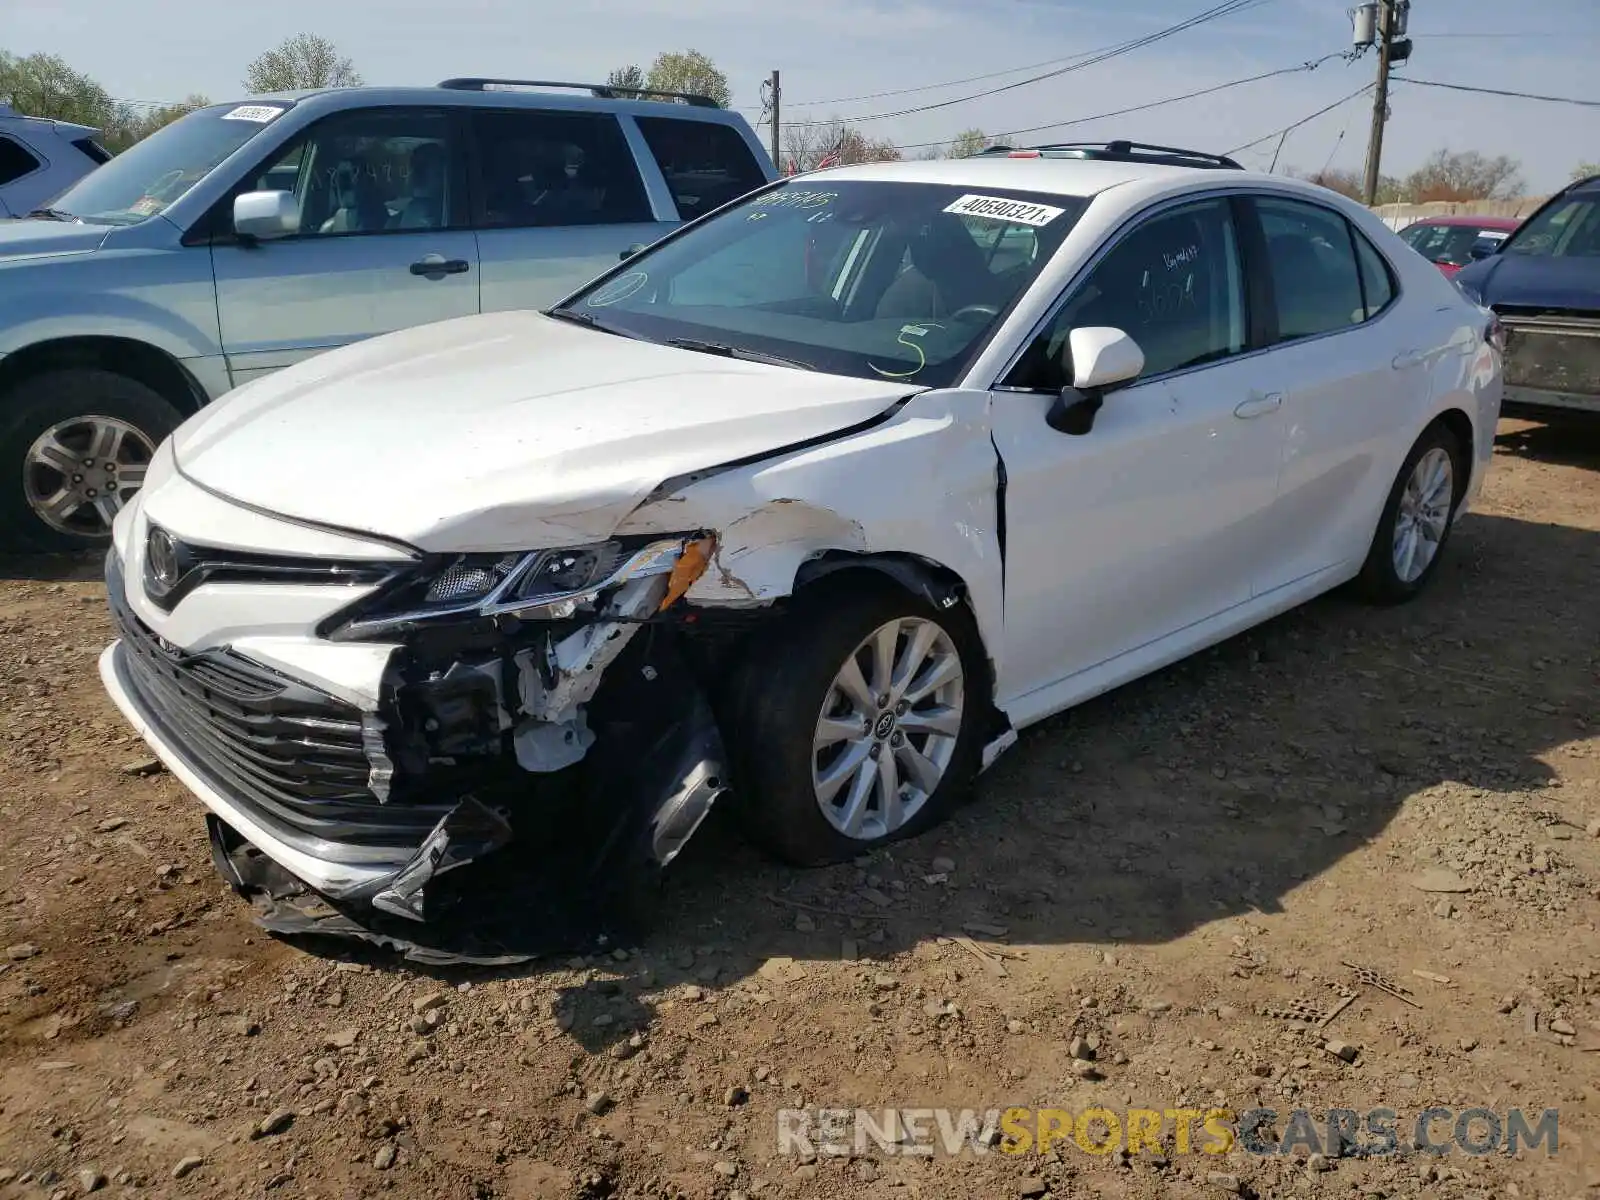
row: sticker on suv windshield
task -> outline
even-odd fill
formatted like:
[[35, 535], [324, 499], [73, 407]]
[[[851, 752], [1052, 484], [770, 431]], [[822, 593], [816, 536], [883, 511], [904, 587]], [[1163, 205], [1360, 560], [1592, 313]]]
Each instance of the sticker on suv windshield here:
[[1036, 227], [1044, 226], [1064, 214], [1064, 209], [1045, 205], [1022, 202], [995, 196], [969, 194], [963, 196], [944, 209], [944, 212], [1023, 224]]
[[264, 105], [244, 105], [235, 108], [224, 114], [222, 119], [229, 120], [240, 120], [261, 123], [267, 123], [279, 116], [284, 110], [276, 106]]

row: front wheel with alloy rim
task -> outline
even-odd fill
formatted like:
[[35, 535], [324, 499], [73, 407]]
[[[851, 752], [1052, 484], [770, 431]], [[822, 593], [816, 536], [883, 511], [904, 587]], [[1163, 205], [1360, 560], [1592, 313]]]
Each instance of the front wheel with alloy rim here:
[[1452, 529], [1456, 510], [1464, 493], [1469, 467], [1458, 437], [1441, 423], [1427, 429], [1410, 451], [1391, 489], [1357, 584], [1365, 598], [1379, 604], [1398, 604], [1418, 595], [1436, 569]]
[[729, 747], [739, 793], [737, 809], [750, 836], [765, 849], [790, 862], [809, 866], [845, 860], [882, 844], [918, 833], [945, 815], [977, 770], [979, 713], [985, 710], [980, 651], [964, 610], [938, 610], [906, 592], [856, 574], [853, 587], [830, 586], [800, 600], [776, 636], [742, 666], [728, 705]]
[[161, 440], [181, 423], [181, 414], [158, 393], [127, 377], [93, 368], [66, 368], [27, 378], [0, 397], [0, 550], [53, 552], [91, 549], [106, 543], [117, 514], [143, 483], [145, 472]]

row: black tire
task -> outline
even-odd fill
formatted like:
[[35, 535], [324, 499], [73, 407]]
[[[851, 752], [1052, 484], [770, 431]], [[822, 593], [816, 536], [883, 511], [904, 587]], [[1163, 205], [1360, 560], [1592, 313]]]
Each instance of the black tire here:
[[126, 376], [95, 368], [70, 367], [31, 376], [0, 395], [0, 550], [15, 552], [69, 552], [95, 549], [108, 543], [109, 534], [89, 531], [68, 532], [51, 527], [29, 506], [25, 484], [28, 452], [38, 438], [53, 427], [75, 417], [109, 417], [134, 427], [155, 447], [183, 421], [183, 415], [156, 391]]
[[[957, 805], [976, 774], [989, 704], [987, 661], [969, 613], [963, 605], [942, 611], [868, 570], [847, 572], [802, 591], [789, 611], [736, 670], [719, 706], [735, 791], [732, 808], [746, 836], [760, 848], [782, 860], [799, 866], [817, 866], [851, 859], [884, 844], [915, 836], [944, 818]], [[945, 630], [958, 653], [964, 674], [961, 724], [948, 767], [922, 807], [899, 829], [873, 839], [845, 836], [822, 814], [812, 783], [814, 730], [837, 671], [870, 634], [894, 618], [931, 620]]]
[[[1435, 573], [1447, 547], [1470, 471], [1464, 448], [1455, 434], [1443, 424], [1436, 423], [1426, 429], [1408, 454], [1393, 484], [1379, 520], [1367, 557], [1355, 586], [1356, 593], [1368, 603], [1387, 606], [1405, 603], [1421, 593]], [[1403, 493], [1418, 462], [1434, 449], [1443, 449], [1449, 456], [1452, 474], [1452, 492], [1448, 519], [1433, 558], [1415, 579], [1408, 581], [1401, 578], [1394, 565], [1394, 536]]]

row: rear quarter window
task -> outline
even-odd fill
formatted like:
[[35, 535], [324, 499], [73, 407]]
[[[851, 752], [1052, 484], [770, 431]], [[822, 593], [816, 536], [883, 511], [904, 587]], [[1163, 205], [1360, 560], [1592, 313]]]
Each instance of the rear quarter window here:
[[0, 187], [31, 173], [40, 167], [40, 160], [28, 150], [11, 138], [0, 135]]
[[767, 179], [749, 145], [737, 129], [722, 123], [646, 116], [635, 120], [658, 167], [663, 173], [681, 219], [688, 222], [763, 185]]

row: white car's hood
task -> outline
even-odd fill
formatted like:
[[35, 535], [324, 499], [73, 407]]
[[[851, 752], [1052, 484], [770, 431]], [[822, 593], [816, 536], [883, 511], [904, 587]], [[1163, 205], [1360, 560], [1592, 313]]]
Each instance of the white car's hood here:
[[402, 541], [421, 549], [459, 551], [535, 548], [605, 539], [651, 490], [669, 478], [836, 432], [872, 418], [918, 388], [734, 360], [618, 337], [525, 311], [468, 317], [391, 334], [328, 353], [242, 387], [190, 419], [173, 437], [178, 469], [208, 489], [271, 513]]

